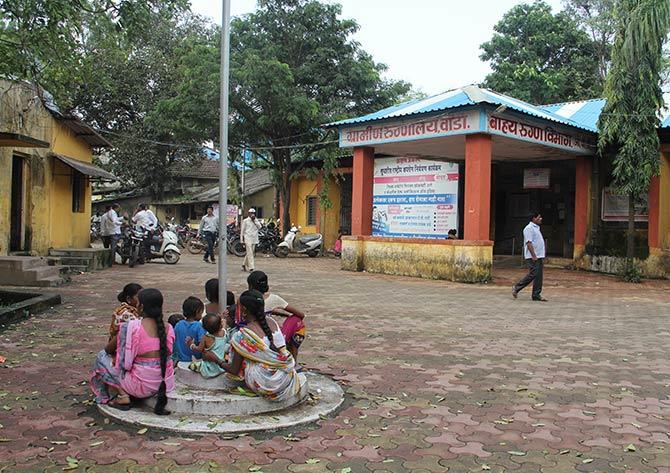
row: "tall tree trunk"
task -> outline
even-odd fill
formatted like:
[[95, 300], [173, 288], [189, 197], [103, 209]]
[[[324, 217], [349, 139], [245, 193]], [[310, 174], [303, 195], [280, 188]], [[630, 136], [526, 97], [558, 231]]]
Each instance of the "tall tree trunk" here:
[[628, 220], [627, 243], [627, 248], [626, 255], [628, 259], [634, 258], [635, 254], [635, 199], [632, 194], [628, 196]]
[[285, 235], [289, 231], [291, 227], [290, 214], [291, 192], [291, 185], [290, 172], [285, 170], [282, 176], [282, 187], [281, 191], [282, 195], [282, 202], [283, 206], [281, 219], [282, 219], [283, 234]]

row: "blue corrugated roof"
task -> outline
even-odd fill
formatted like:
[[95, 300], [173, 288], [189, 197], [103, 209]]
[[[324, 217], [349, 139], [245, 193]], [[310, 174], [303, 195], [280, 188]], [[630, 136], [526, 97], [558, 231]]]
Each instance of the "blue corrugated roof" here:
[[594, 99], [584, 101], [560, 103], [541, 106], [543, 109], [555, 114], [571, 120], [577, 123], [583, 127], [592, 129], [597, 132], [597, 123], [601, 112], [606, 103], [605, 99]]
[[661, 128], [670, 128], [670, 115], [665, 118], [665, 119], [662, 123]]
[[590, 124], [577, 122], [563, 116], [558, 115], [547, 109], [533, 105], [515, 98], [473, 85], [451, 90], [428, 98], [411, 101], [370, 114], [329, 124], [325, 126], [336, 126], [351, 125], [380, 120], [396, 118], [446, 110], [459, 107], [470, 106], [478, 104], [488, 104], [496, 106], [504, 106], [510, 109], [529, 115], [594, 132], [596, 131], [595, 126]]

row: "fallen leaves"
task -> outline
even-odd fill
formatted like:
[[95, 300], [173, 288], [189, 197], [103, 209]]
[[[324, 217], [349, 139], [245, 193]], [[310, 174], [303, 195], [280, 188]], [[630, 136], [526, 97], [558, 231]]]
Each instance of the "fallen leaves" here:
[[148, 429], [149, 428], [143, 428], [137, 431], [138, 436], [139, 435], [143, 435], [147, 433]]

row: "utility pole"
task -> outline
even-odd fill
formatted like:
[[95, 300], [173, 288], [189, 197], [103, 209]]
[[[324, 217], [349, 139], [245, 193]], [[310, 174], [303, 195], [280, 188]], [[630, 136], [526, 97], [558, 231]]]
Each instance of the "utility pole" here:
[[219, 307], [225, 307], [227, 296], [227, 204], [228, 198], [227, 194], [228, 180], [228, 132], [229, 110], [229, 65], [230, 43], [230, 0], [222, 0], [221, 56], [220, 105], [220, 163], [219, 186], [219, 247], [218, 268], [219, 290]]

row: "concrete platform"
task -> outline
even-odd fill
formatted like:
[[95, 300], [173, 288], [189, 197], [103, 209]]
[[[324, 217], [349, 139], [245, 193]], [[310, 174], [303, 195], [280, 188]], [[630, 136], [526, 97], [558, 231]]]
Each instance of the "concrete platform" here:
[[[116, 421], [130, 425], [186, 434], [208, 433], [225, 434], [237, 434], [262, 431], [271, 431], [311, 423], [336, 411], [344, 401], [344, 393], [341, 387], [329, 377], [314, 373], [306, 373], [309, 398], [292, 407], [259, 414], [251, 415], [239, 412], [225, 416], [213, 414], [206, 415], [202, 414], [188, 415], [179, 414], [173, 410], [175, 406], [169, 400], [167, 408], [174, 411], [170, 416], [158, 416], [153, 413], [150, 407], [146, 405], [126, 411], [122, 411], [106, 405], [99, 405], [98, 408], [102, 414]], [[246, 404], [260, 399], [241, 396], [235, 396]]]
[[216, 391], [224, 391], [228, 392], [232, 389], [242, 386], [244, 383], [240, 382], [236, 382], [227, 377], [222, 375], [215, 378], [206, 378], [188, 368], [189, 364], [188, 362], [179, 362], [175, 370], [175, 376], [179, 384], [189, 388]]

